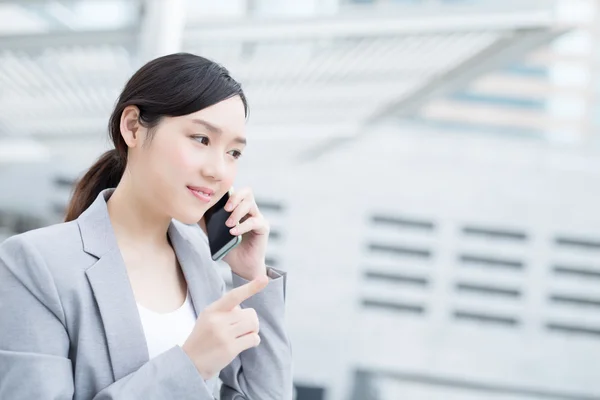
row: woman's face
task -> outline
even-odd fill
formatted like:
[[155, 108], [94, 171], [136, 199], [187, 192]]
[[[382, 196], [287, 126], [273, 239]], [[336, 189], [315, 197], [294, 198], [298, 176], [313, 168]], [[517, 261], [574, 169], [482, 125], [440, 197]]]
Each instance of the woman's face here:
[[238, 159], [245, 149], [245, 111], [243, 103], [238, 95], [200, 111], [180, 117], [164, 117], [156, 128], [151, 141], [145, 141], [141, 148], [136, 148], [133, 176], [135, 177], [134, 187], [145, 195], [151, 196], [152, 204], [179, 221], [189, 224], [198, 222], [206, 211], [213, 205], [231, 188], [237, 172]]

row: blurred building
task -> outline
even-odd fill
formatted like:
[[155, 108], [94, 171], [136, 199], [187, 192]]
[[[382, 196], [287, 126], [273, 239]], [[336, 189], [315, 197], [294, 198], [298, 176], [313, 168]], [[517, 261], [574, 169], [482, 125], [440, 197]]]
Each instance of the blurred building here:
[[221, 62], [242, 82], [250, 102], [249, 147], [237, 185], [252, 185], [273, 227], [269, 263], [289, 271], [288, 321], [294, 345], [297, 400], [478, 399], [552, 399], [579, 400], [600, 399], [600, 216], [594, 212], [600, 199], [598, 144], [599, 1], [595, 0], [354, 0], [287, 0], [9, 1], [0, 1], [0, 185], [0, 237], [60, 221], [74, 181], [106, 147], [106, 126], [111, 107], [125, 81], [145, 60], [174, 51], [191, 51]]

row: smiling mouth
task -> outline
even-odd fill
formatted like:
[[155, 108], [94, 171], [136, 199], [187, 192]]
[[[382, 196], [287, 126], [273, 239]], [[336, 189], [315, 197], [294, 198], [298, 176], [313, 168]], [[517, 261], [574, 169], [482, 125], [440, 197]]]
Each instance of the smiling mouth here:
[[202, 188], [190, 187], [188, 185], [188, 190], [198, 199], [205, 203], [211, 202], [214, 191], [211, 190], [206, 188]]

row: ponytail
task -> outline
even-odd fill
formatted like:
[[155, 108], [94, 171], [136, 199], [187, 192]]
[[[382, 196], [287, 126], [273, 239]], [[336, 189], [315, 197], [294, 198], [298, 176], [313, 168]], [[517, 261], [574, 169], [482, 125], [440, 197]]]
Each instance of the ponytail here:
[[109, 188], [113, 188], [117, 186], [124, 172], [126, 163], [120, 157], [116, 149], [112, 149], [104, 153], [79, 181], [76, 185], [66, 213], [65, 222], [71, 221], [77, 219], [95, 200], [102, 190]]

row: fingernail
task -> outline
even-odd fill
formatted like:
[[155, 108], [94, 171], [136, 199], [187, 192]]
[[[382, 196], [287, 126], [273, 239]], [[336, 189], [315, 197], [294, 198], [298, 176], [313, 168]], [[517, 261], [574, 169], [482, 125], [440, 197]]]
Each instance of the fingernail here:
[[230, 219], [229, 218], [226, 222], [226, 225], [231, 227], [232, 226], [234, 225], [232, 220]]
[[238, 233], [238, 229], [236, 228], [232, 228], [230, 231], [232, 235], [237, 235]]
[[230, 203], [227, 203], [225, 207], [226, 212], [227, 211], [231, 211], [232, 207]]

